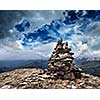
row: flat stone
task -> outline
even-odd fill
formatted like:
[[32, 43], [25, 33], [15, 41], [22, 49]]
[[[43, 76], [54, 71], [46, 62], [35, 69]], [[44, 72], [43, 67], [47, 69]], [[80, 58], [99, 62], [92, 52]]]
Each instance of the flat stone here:
[[46, 80], [43, 78], [38, 78], [38, 80], [42, 81]]
[[72, 89], [76, 89], [77, 87], [73, 85], [71, 87]]
[[90, 75], [88, 74], [84, 75], [87, 77], [90, 77]]
[[29, 81], [33, 78], [26, 78], [25, 81]]
[[40, 76], [44, 78], [49, 78], [50, 76], [51, 75], [44, 74], [42, 75]]
[[95, 80], [99, 77], [94, 77], [91, 79]]
[[23, 85], [26, 85], [28, 83], [26, 82], [24, 82], [19, 84]]
[[98, 89], [100, 89], [100, 86], [97, 86]]
[[10, 85], [4, 85], [4, 86], [0, 88], [2, 89], [11, 89], [13, 87]]
[[67, 88], [71, 88], [71, 85], [67, 85]]
[[84, 83], [80, 83], [80, 86], [84, 85]]
[[91, 86], [86, 86], [86, 89], [93, 89], [93, 87]]

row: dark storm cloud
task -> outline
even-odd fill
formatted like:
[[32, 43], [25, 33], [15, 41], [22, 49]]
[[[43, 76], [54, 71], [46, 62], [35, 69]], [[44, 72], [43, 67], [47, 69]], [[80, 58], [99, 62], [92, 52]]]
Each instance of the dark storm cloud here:
[[[12, 58], [21, 59], [22, 56], [22, 60], [23, 59], [29, 58], [30, 60], [30, 56], [32, 58], [41, 58], [41, 55], [43, 59], [43, 56], [48, 55], [48, 51], [49, 51], [52, 49], [48, 47], [54, 46], [52, 44], [48, 44], [51, 46], [46, 45], [42, 45], [37, 48], [37, 47], [32, 50], [33, 51], [29, 50], [25, 49], [20, 42], [17, 37], [17, 35], [22, 35], [22, 32], [19, 32], [15, 30], [15, 26], [21, 22], [22, 22], [23, 19], [25, 19], [30, 22], [29, 29], [30, 27], [29, 31], [33, 31], [34, 29], [39, 28], [44, 25], [51, 22], [53, 21], [51, 20], [60, 19], [63, 17], [62, 12], [64, 11], [60, 11], [44, 10], [29, 10], [27, 11], [23, 10], [19, 11], [15, 10], [8, 10], [8, 11], [6, 10], [2, 11], [1, 9], [0, 14], [0, 55], [1, 55], [0, 59], [14, 59]], [[27, 33], [27, 32], [25, 28], [25, 33]], [[27, 53], [27, 57], [25, 56]], [[27, 26], [26, 24], [23, 25]], [[37, 53], [35, 52], [34, 51], [37, 51]], [[45, 52], [44, 54], [42, 53]], [[19, 29], [21, 29], [20, 27]], [[42, 47], [42, 51], [41, 49]], [[21, 54], [21, 57], [20, 56]], [[33, 55], [35, 56], [32, 56]]]
[[33, 10], [34, 11], [28, 10], [29, 11], [21, 10], [16, 11], [18, 10], [3, 10], [5, 11], [1, 10], [0, 13], [0, 38], [4, 38], [8, 36], [12, 36], [12, 35], [9, 31], [9, 29], [12, 29], [16, 23], [17, 23], [23, 18], [27, 18], [32, 24], [33, 29], [35, 27], [39, 27], [41, 25], [51, 21], [52, 20], [57, 18], [58, 16], [58, 19], [61, 15], [61, 11], [50, 11], [52, 10], [48, 11], [49, 10], [45, 11], [39, 10], [41, 11]]
[[9, 29], [11, 29], [13, 27], [14, 23], [22, 18], [22, 17], [27, 15], [27, 12], [21, 11], [0, 11], [0, 38], [3, 38], [10, 35], [9, 31], [8, 33]]

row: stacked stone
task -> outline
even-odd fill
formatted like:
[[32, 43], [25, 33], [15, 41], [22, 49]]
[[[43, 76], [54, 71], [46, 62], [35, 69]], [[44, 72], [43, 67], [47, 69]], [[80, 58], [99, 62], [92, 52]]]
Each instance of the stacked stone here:
[[81, 78], [81, 72], [78, 67], [76, 67], [73, 63], [73, 59], [74, 61], [73, 54], [75, 54], [71, 52], [71, 48], [68, 48], [68, 43], [66, 42], [67, 43], [62, 43], [62, 39], [60, 40], [58, 40], [56, 47], [53, 52], [49, 60], [48, 65], [48, 71], [52, 74], [58, 79], [58, 78], [63, 79], [68, 79], [73, 80], [74, 79]]

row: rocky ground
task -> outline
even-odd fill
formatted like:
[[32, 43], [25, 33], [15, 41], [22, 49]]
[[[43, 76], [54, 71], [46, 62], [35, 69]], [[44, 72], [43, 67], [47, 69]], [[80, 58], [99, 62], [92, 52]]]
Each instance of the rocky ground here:
[[100, 88], [100, 77], [95, 76], [83, 73], [82, 72], [82, 77], [81, 79], [71, 80], [70, 80], [54, 79], [53, 76], [48, 75], [44, 73], [45, 74], [40, 74], [44, 72], [43, 71], [42, 69], [38, 69], [32, 68], [34, 69], [17, 69], [13, 71], [1, 73], [0, 76], [0, 88], [3, 89], [95, 89]]

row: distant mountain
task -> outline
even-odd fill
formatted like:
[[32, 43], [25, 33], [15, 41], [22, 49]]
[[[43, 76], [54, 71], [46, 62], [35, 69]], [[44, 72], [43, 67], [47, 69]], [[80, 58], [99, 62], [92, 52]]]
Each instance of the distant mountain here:
[[81, 58], [76, 58], [75, 57], [74, 62], [76, 65], [80, 65], [82, 63], [88, 61], [88, 58], [83, 58], [79, 59]]
[[82, 68], [84, 72], [90, 74], [100, 76], [100, 60], [93, 60], [93, 61], [85, 59], [80, 59], [82, 60], [77, 61], [77, 65], [81, 68]]
[[24, 68], [43, 68], [41, 69], [46, 68], [47, 68], [48, 61], [46, 60], [4, 60], [0, 61], [0, 73], [13, 70], [15, 69]]
[[[10, 71], [15, 69], [26, 68], [42, 68], [43, 69], [48, 67], [48, 60], [6, 60], [4, 61], [0, 61], [0, 73]], [[84, 72], [89, 74], [96, 75], [100, 76], [100, 60], [94, 60], [92, 61], [86, 58], [82, 58], [84, 59], [75, 59], [75, 64], [80, 67], [83, 71]]]
[[100, 57], [90, 56], [92, 57], [87, 57], [79, 58], [81, 57], [77, 58], [79, 57], [75, 58], [74, 63], [78, 65], [85, 62], [90, 61], [100, 61]]

